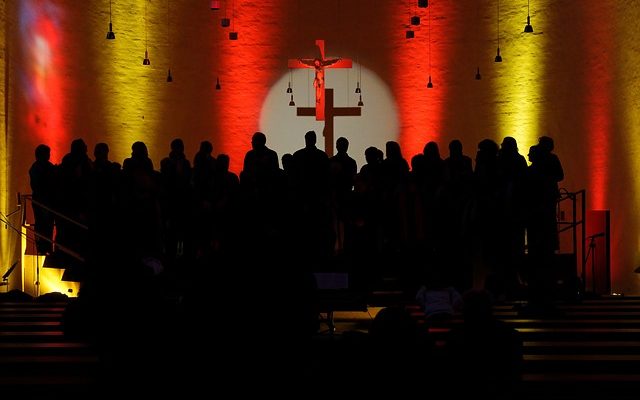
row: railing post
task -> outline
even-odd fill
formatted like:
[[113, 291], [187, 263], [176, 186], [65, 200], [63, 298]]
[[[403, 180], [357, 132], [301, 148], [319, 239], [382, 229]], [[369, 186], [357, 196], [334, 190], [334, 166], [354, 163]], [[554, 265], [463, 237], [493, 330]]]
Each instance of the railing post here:
[[581, 280], [582, 278], [583, 293], [584, 295], [586, 288], [586, 253], [584, 248], [586, 239], [586, 190], [581, 190], [582, 197], [581, 212], [582, 224], [581, 231], [582, 235], [581, 239], [582, 261], [582, 269], [581, 273], [582, 275]]

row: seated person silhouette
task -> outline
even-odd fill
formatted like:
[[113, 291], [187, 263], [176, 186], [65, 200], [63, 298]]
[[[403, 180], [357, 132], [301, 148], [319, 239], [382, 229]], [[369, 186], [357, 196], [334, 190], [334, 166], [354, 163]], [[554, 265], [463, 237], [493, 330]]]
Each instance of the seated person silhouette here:
[[519, 332], [514, 328], [495, 318], [493, 312], [491, 294], [485, 290], [470, 290], [463, 295], [463, 325], [452, 328], [445, 346], [445, 352], [448, 365], [445, 377], [455, 389], [454, 397], [461, 398], [472, 396], [476, 398], [507, 399], [517, 398], [521, 376], [523, 357], [523, 343]]
[[416, 300], [424, 311], [427, 322], [440, 322], [449, 320], [456, 313], [462, 310], [463, 300], [459, 292], [452, 286], [447, 284], [439, 271], [430, 271], [425, 279], [424, 283], [419, 289], [416, 295]]

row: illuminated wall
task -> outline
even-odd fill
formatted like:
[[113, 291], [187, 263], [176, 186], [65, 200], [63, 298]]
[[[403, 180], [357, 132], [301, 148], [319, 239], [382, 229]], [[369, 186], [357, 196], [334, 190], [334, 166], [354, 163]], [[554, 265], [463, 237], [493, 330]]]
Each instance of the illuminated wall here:
[[[164, 99], [168, 97], [163, 91], [168, 65], [167, 60], [168, 44], [167, 46], [166, 2], [141, 0], [122, 2], [114, 2], [112, 9], [112, 18], [116, 40], [105, 40], [108, 19], [101, 21], [94, 19], [96, 28], [95, 39], [90, 45], [96, 47], [97, 53], [94, 57], [101, 62], [93, 66], [100, 77], [96, 83], [98, 87], [97, 94], [101, 97], [103, 114], [101, 124], [104, 130], [98, 136], [110, 145], [111, 157], [120, 161], [131, 153], [131, 144], [135, 141], [144, 141], [154, 157], [155, 165], [159, 169], [159, 159], [166, 148], [168, 132], [163, 125], [161, 117], [166, 110]], [[151, 64], [147, 66], [142, 64], [147, 49]], [[105, 6], [102, 11], [108, 11], [108, 2], [102, 2]], [[99, 42], [102, 46], [94, 46]]]
[[[537, 143], [537, 138], [545, 134], [542, 130], [541, 111], [543, 107], [543, 86], [539, 84], [543, 79], [548, 57], [544, 50], [549, 36], [544, 34], [548, 27], [537, 8], [533, 8], [532, 21], [535, 26], [533, 33], [524, 33], [527, 13], [527, 2], [519, 2], [520, 6], [513, 2], [501, 1], [499, 11], [497, 6], [488, 8], [487, 20], [493, 21], [494, 45], [492, 56], [497, 54], [497, 43], [499, 34], [501, 53], [504, 62], [490, 64], [493, 73], [489, 75], [497, 103], [494, 109], [498, 129], [490, 134], [499, 144], [504, 136], [512, 136], [517, 140], [521, 154], [526, 155], [530, 146]], [[499, 30], [497, 21], [499, 12], [500, 19]]]
[[[33, 159], [33, 148], [42, 141], [51, 145], [56, 163], [67, 150], [72, 139], [83, 136], [91, 149], [102, 140], [111, 144], [111, 158], [120, 162], [129, 154], [132, 141], [145, 140], [157, 168], [173, 137], [183, 137], [189, 159], [193, 157], [201, 140], [212, 140], [215, 153], [225, 152], [231, 156], [232, 170], [239, 172], [254, 130], [265, 130], [268, 145], [281, 155], [303, 146], [304, 130], [322, 128], [311, 118], [297, 118], [287, 105], [288, 59], [313, 55], [315, 39], [325, 39], [327, 55], [352, 58], [361, 69], [327, 73], [327, 87], [334, 87], [336, 106], [354, 106], [358, 100], [353, 92], [361, 71], [364, 106], [362, 116], [336, 119], [336, 134], [353, 138], [352, 154], [361, 166], [367, 143], [383, 148], [385, 140], [399, 140], [407, 160], [430, 140], [437, 141], [444, 157], [450, 140], [461, 138], [466, 153], [474, 157], [478, 141], [488, 137], [500, 142], [506, 134], [517, 138], [522, 155], [543, 134], [553, 136], [567, 176], [562, 186], [572, 191], [587, 189], [588, 209], [612, 209], [613, 290], [629, 293], [640, 293], [638, 275], [631, 273], [640, 262], [640, 182], [637, 172], [640, 168], [640, 92], [637, 66], [640, 56], [634, 28], [640, 14], [640, 2], [632, 0], [530, 1], [534, 34], [523, 34], [527, 11], [525, 0], [500, 0], [499, 26], [496, 0], [432, 0], [428, 9], [417, 8], [415, 0], [227, 0], [220, 11], [210, 11], [206, 0], [113, 0], [112, 18], [116, 41], [105, 40], [109, 19], [109, 1], [23, 0], [5, 3], [6, 36], [0, 37], [8, 61], [0, 69], [7, 76], [3, 99], [7, 104], [5, 117], [8, 148], [0, 147], [0, 158], [9, 157], [0, 200], [4, 213], [16, 191], [29, 192], [27, 171]], [[311, 81], [309, 71], [293, 73], [296, 104], [307, 106]], [[412, 40], [404, 38], [413, 15], [422, 18]], [[503, 63], [494, 63], [499, 34]], [[145, 46], [149, 49], [151, 66], [142, 66]], [[226, 16], [232, 19], [232, 27], [220, 27], [220, 18]], [[227, 39], [231, 28], [238, 32], [238, 41]], [[166, 83], [167, 69], [171, 68], [174, 82]], [[425, 88], [431, 73], [434, 89]], [[482, 80], [473, 79], [479, 66]], [[223, 90], [214, 90], [218, 77]]]
[[611, 9], [609, 15], [614, 22], [610, 32], [612, 40], [604, 46], [602, 53], [608, 54], [611, 82], [609, 86], [612, 91], [608, 102], [611, 121], [606, 125], [610, 130], [608, 134], [610, 146], [608, 180], [605, 208], [612, 209], [612, 226], [613, 234], [611, 251], [613, 260], [612, 280], [621, 291], [631, 286], [631, 291], [639, 292], [637, 288], [639, 274], [631, 273], [640, 263], [640, 179], [638, 175], [640, 168], [640, 71], [637, 66], [640, 61], [640, 47], [634, 38], [640, 14], [640, 8], [634, 0], [616, 1], [616, 7]]
[[[9, 162], [9, 153], [7, 132], [6, 115], [7, 94], [6, 85], [0, 85], [0, 131], [3, 135], [0, 139], [0, 210], [4, 215], [16, 205], [9, 200], [13, 198], [10, 187], [11, 179], [11, 170]], [[16, 236], [8, 232], [8, 230], [2, 230], [0, 233], [0, 273], [4, 274], [9, 267], [16, 254]], [[6, 0], [0, 0], [0, 82], [6, 82], [6, 62], [7, 58], [6, 43], [6, 32], [7, 24], [5, 8], [6, 8]]]
[[211, 106], [222, 111], [219, 116], [221, 129], [218, 133], [219, 140], [218, 152], [227, 153], [231, 158], [231, 168], [237, 171], [241, 170], [244, 154], [249, 150], [251, 135], [260, 129], [259, 122], [261, 108], [269, 90], [286, 68], [286, 58], [281, 58], [286, 41], [285, 9], [269, 3], [256, 1], [248, 2], [235, 0], [226, 2], [227, 16], [231, 18], [231, 27], [226, 30], [238, 32], [238, 40], [229, 40], [225, 34], [213, 38], [213, 42], [217, 42], [220, 61], [218, 65], [218, 74], [225, 89], [215, 93], [219, 101]]
[[[443, 18], [445, 8], [451, 8], [451, 2], [437, 3], [426, 9], [417, 7], [417, 2], [404, 2], [404, 4], [391, 7], [389, 11], [393, 17], [393, 24], [388, 27], [388, 35], [397, 50], [391, 54], [390, 60], [392, 67], [392, 85], [397, 98], [400, 123], [399, 141], [402, 147], [404, 156], [409, 162], [412, 155], [422, 151], [424, 146], [428, 141], [441, 139], [444, 102], [449, 88], [444, 83], [445, 79], [444, 74], [446, 62], [445, 47], [443, 43], [447, 36], [447, 24]], [[420, 25], [409, 25], [413, 16], [420, 17]], [[431, 74], [434, 89], [427, 90], [428, 78]], [[414, 39], [406, 39], [407, 31], [414, 31]]]
[[[13, 32], [18, 43], [15, 56], [22, 58], [21, 68], [12, 70], [10, 78], [17, 80], [15, 87], [16, 91], [11, 100], [19, 103], [20, 111], [14, 116], [24, 129], [20, 133], [41, 143], [50, 143], [52, 160], [57, 163], [65, 153], [69, 139], [68, 124], [69, 111], [67, 107], [69, 100], [67, 93], [69, 81], [66, 71], [72, 59], [63, 46], [68, 37], [63, 27], [65, 23], [65, 10], [56, 2], [48, 0], [25, 0], [16, 3], [18, 21], [17, 30]], [[17, 132], [11, 132], [14, 136]]]

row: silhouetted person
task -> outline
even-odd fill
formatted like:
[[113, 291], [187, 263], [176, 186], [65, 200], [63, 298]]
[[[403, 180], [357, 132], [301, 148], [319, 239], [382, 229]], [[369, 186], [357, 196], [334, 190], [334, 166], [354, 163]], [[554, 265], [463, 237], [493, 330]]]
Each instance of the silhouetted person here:
[[293, 174], [294, 162], [293, 155], [290, 153], [285, 153], [282, 157], [281, 162], [282, 160], [282, 167], [285, 173], [289, 174]]
[[394, 141], [387, 141], [385, 148], [385, 153], [386, 157], [382, 163], [383, 205], [387, 211], [384, 214], [384, 245], [387, 251], [394, 253], [401, 250], [407, 236], [407, 217], [406, 198], [407, 186], [409, 175], [409, 166], [402, 154], [400, 144]]
[[315, 131], [308, 131], [305, 135], [305, 147], [293, 153], [294, 163], [299, 214], [300, 215], [298, 228], [300, 233], [301, 249], [307, 249], [307, 256], [325, 257], [333, 253], [333, 243], [329, 205], [329, 159], [326, 153], [316, 147], [317, 138]]
[[371, 352], [368, 364], [369, 374], [375, 374], [379, 376], [374, 389], [394, 390], [394, 395], [406, 395], [411, 393], [415, 394], [416, 389], [430, 385], [430, 365], [432, 365], [432, 340], [425, 334], [421, 333], [415, 319], [402, 307], [388, 307], [379, 311], [372, 323], [369, 332]]
[[433, 197], [437, 196], [444, 179], [444, 162], [440, 155], [438, 144], [433, 141], [429, 141], [424, 147], [423, 151], [425, 166], [425, 183], [428, 193]]
[[558, 184], [564, 177], [563, 169], [557, 156], [552, 153], [553, 147], [553, 140], [548, 137], [540, 137], [539, 144], [530, 148], [529, 156], [531, 163], [527, 172], [529, 214], [527, 226], [527, 239], [529, 259], [529, 311], [536, 313], [554, 313], [553, 301], [554, 285], [555, 252], [559, 247], [556, 213], [556, 207], [559, 196]]
[[216, 168], [212, 203], [213, 205], [214, 217], [213, 224], [215, 232], [214, 238], [215, 240], [214, 249], [220, 251], [228, 251], [236, 238], [237, 216], [239, 211], [238, 204], [238, 199], [240, 192], [240, 184], [238, 176], [234, 173], [229, 171], [230, 157], [225, 154], [218, 154], [216, 161]]
[[[60, 185], [59, 189], [60, 199], [58, 211], [80, 224], [87, 225], [89, 217], [89, 208], [91, 192], [90, 187], [93, 164], [88, 156], [86, 143], [81, 139], [74, 139], [71, 144], [70, 152], [63, 157], [60, 166]], [[56, 241], [70, 250], [81, 255], [85, 252], [87, 243], [87, 230], [59, 217], [56, 221]]]
[[382, 221], [383, 217], [382, 200], [383, 195], [382, 174], [382, 170], [383, 152], [376, 147], [370, 146], [365, 151], [365, 156], [366, 164], [361, 167], [360, 171], [356, 176], [354, 187], [354, 225], [357, 252], [359, 256], [374, 255], [382, 249], [383, 244]]
[[185, 245], [188, 249], [190, 243], [188, 236], [192, 214], [191, 165], [184, 153], [184, 144], [181, 138], [176, 138], [171, 143], [171, 150], [168, 156], [161, 161], [160, 172], [166, 196], [166, 202], [163, 213], [166, 235], [165, 241], [167, 254], [171, 257], [181, 257], [185, 252]]
[[336, 142], [337, 154], [330, 159], [330, 179], [332, 198], [333, 220], [334, 230], [337, 237], [335, 249], [339, 251], [344, 250], [350, 238], [351, 222], [352, 192], [356, 174], [357, 174], [357, 162], [347, 154], [349, 142], [345, 137], [339, 137]]
[[357, 164], [355, 160], [348, 155], [349, 141], [344, 137], [339, 137], [336, 142], [336, 146], [337, 154], [330, 159], [331, 164], [332, 182], [333, 187], [339, 191], [344, 193], [352, 190], [355, 176], [357, 173]]
[[447, 282], [446, 273], [433, 266], [426, 274], [423, 284], [418, 290], [416, 296], [416, 300], [421, 307], [425, 314], [427, 323], [436, 323], [450, 320], [454, 314], [462, 310], [463, 300], [459, 292]]
[[474, 173], [476, 202], [475, 231], [480, 243], [479, 256], [480, 268], [476, 270], [476, 288], [487, 284], [486, 278], [490, 279], [498, 271], [498, 260], [500, 248], [497, 223], [499, 207], [496, 203], [498, 188], [498, 165], [497, 161], [498, 145], [492, 139], [484, 139], [479, 142]]
[[279, 182], [280, 202], [279, 206], [281, 211], [281, 220], [283, 233], [286, 237], [285, 240], [292, 241], [296, 233], [295, 228], [297, 217], [297, 198], [295, 162], [292, 153], [286, 153], [281, 157], [282, 169], [280, 172]]
[[91, 219], [90, 223], [92, 233], [99, 244], [106, 240], [109, 235], [117, 234], [114, 230], [113, 220], [119, 200], [120, 178], [120, 165], [109, 160], [109, 148], [107, 143], [98, 143], [94, 148], [94, 155], [93, 168], [91, 176], [91, 190], [92, 196], [91, 213]]
[[271, 184], [277, 175], [277, 171], [279, 167], [277, 153], [266, 146], [266, 137], [264, 133], [260, 132], [255, 132], [251, 140], [252, 149], [247, 152], [244, 159], [242, 172], [240, 177], [243, 184], [249, 184], [252, 190], [260, 192], [265, 191], [267, 186]]
[[533, 215], [531, 219], [534, 236], [530, 239], [529, 248], [549, 254], [560, 248], [556, 216], [556, 205], [560, 196], [560, 191], [557, 184], [564, 179], [564, 172], [558, 156], [553, 153], [553, 139], [547, 136], [541, 136], [534, 152], [529, 170], [531, 202], [531, 211]]
[[149, 175], [153, 174], [154, 169], [152, 160], [148, 157], [148, 150], [144, 142], [138, 141], [132, 144], [132, 150], [131, 157], [124, 160], [123, 165], [123, 171], [125, 174], [130, 176], [139, 173], [144, 173]]
[[449, 144], [449, 156], [444, 161], [443, 207], [446, 220], [443, 231], [444, 235], [444, 257], [450, 262], [453, 284], [461, 293], [472, 287], [473, 278], [471, 250], [472, 249], [471, 220], [470, 210], [473, 199], [473, 170], [471, 158], [463, 154], [463, 146], [460, 140], [454, 139]]
[[213, 147], [210, 141], [201, 141], [199, 150], [194, 157], [193, 164], [193, 184], [196, 197], [201, 201], [205, 201], [210, 200], [213, 183], [213, 177], [215, 169], [215, 163], [216, 159], [212, 155]]
[[268, 232], [277, 232], [280, 221], [279, 214], [275, 211], [278, 201], [278, 184], [279, 172], [278, 156], [276, 152], [266, 146], [266, 135], [261, 132], [255, 132], [252, 137], [251, 142], [252, 149], [245, 154], [240, 180], [241, 188], [246, 203], [245, 216], [248, 222], [248, 233], [254, 234], [257, 240]]
[[497, 285], [496, 289], [499, 294], [511, 297], [516, 294], [519, 286], [518, 277], [523, 265], [525, 253], [526, 187], [527, 164], [525, 158], [519, 154], [516, 139], [508, 136], [503, 139], [497, 158], [498, 166], [498, 198], [499, 212], [498, 223], [500, 227], [499, 233], [501, 248], [499, 255], [497, 276], [495, 276]]
[[447, 339], [445, 348], [449, 365], [447, 374], [452, 392], [452, 398], [473, 398], [514, 399], [518, 392], [522, 373], [523, 341], [518, 331], [493, 316], [491, 294], [485, 290], [472, 290], [463, 295], [463, 325], [452, 328]]
[[[98, 143], [94, 148], [93, 176], [96, 195], [115, 196], [116, 193], [121, 166], [119, 163], [111, 161], [109, 158], [109, 146], [105, 143]], [[111, 205], [115, 200], [115, 198], [103, 199], [108, 200]]]
[[463, 154], [463, 146], [460, 140], [454, 139], [449, 144], [449, 156], [444, 161], [444, 173], [445, 181], [455, 186], [468, 184], [473, 173], [471, 158]]
[[409, 251], [415, 251], [422, 252], [424, 247], [427, 242], [427, 226], [426, 222], [427, 216], [427, 210], [425, 209], [426, 189], [425, 181], [426, 173], [426, 165], [424, 153], [417, 153], [411, 159], [411, 169], [409, 176], [407, 194], [408, 230]]
[[301, 195], [308, 200], [313, 199], [317, 199], [319, 195], [326, 198], [329, 181], [329, 159], [325, 152], [316, 147], [317, 137], [315, 131], [307, 131], [304, 137], [305, 143], [305, 147], [297, 151], [293, 154], [296, 171], [300, 185]]
[[282, 185], [282, 189], [285, 193], [285, 199], [292, 200], [294, 194], [295, 184], [295, 172], [295, 164], [293, 156], [291, 153], [285, 153], [281, 158], [282, 166], [281, 179], [283, 180]]
[[422, 203], [424, 211], [423, 221], [425, 232], [426, 246], [429, 251], [440, 253], [443, 247], [442, 238], [443, 229], [448, 222], [449, 215], [444, 213], [442, 198], [442, 189], [444, 181], [444, 162], [440, 155], [438, 144], [434, 141], [430, 141], [425, 145], [423, 150], [424, 160], [424, 172], [422, 175]]
[[[35, 161], [29, 170], [30, 182], [33, 200], [46, 206], [51, 208], [55, 205], [56, 185], [56, 171], [55, 167], [50, 161], [50, 148], [43, 144], [39, 144], [35, 150]], [[32, 205], [35, 221], [35, 232], [50, 240], [50, 242], [40, 237], [36, 237], [36, 246], [38, 254], [47, 254], [52, 252], [52, 246], [54, 223], [54, 215], [48, 211], [33, 203]]]
[[213, 195], [214, 187], [216, 158], [212, 156], [213, 146], [210, 141], [201, 141], [199, 150], [194, 157], [193, 161], [192, 178], [195, 204], [194, 213], [194, 221], [198, 222], [193, 224], [195, 253], [199, 257], [210, 253], [214, 229], [213, 222]]
[[111, 161], [109, 158], [109, 154], [110, 150], [107, 143], [100, 142], [95, 145], [94, 150], [94, 168], [108, 168], [120, 170], [121, 166], [119, 163]]
[[160, 200], [161, 185], [158, 173], [154, 170], [152, 161], [148, 156], [148, 151], [145, 143], [139, 141], [133, 143], [131, 157], [124, 160], [123, 165], [123, 187], [122, 216], [130, 227], [124, 234], [130, 240], [123, 240], [123, 244], [130, 247], [126, 250], [133, 252], [137, 257], [149, 256], [160, 257], [162, 253], [162, 218]]

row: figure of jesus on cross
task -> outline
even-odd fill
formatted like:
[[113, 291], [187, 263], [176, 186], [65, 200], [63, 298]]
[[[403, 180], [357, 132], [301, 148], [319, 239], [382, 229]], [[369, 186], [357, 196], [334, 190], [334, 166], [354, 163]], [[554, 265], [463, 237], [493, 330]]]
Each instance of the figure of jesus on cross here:
[[315, 107], [297, 107], [297, 116], [315, 116], [316, 121], [325, 121], [325, 125], [323, 130], [323, 134], [325, 141], [325, 151], [329, 156], [333, 156], [334, 117], [345, 116], [361, 116], [361, 111], [360, 107], [334, 107], [334, 92], [332, 88], [325, 89], [324, 68], [352, 68], [352, 61], [349, 59], [338, 58], [326, 59], [324, 55], [324, 40], [316, 40], [316, 45], [320, 51], [320, 57], [309, 59], [290, 59], [288, 63], [289, 68], [315, 68], [315, 74], [314, 84], [316, 100]]
[[325, 58], [324, 45], [324, 40], [316, 40], [316, 45], [319, 50], [319, 57], [313, 58], [290, 59], [288, 62], [288, 68], [315, 68], [315, 76], [313, 84], [315, 91], [317, 113], [316, 114], [316, 120], [320, 121], [324, 119], [325, 68], [352, 68], [352, 60], [339, 58]]

